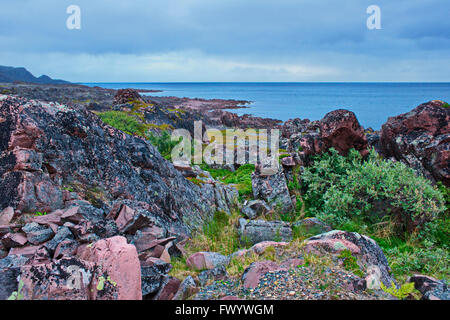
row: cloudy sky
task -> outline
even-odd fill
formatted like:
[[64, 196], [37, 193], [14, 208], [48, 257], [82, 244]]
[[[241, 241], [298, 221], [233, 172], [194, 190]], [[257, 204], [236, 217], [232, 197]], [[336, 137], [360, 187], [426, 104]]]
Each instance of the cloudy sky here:
[[[22, 0], [6, 1], [2, 0], [0, 14], [0, 65], [24, 66], [36, 75], [47, 74], [53, 77], [80, 82], [151, 82], [186, 81], [450, 81], [450, 0], [203, 0]], [[81, 7], [81, 30], [70, 30], [66, 27], [67, 7], [73, 4]], [[369, 30], [365, 23], [369, 15], [365, 12], [369, 5], [378, 5], [381, 10], [381, 30]]]

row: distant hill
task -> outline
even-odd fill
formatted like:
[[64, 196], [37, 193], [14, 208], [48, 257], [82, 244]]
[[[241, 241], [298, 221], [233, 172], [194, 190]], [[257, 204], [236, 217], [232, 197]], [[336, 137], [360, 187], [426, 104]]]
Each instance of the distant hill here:
[[68, 84], [71, 83], [66, 81], [60, 80], [55, 80], [46, 75], [43, 75], [39, 77], [36, 77], [23, 67], [17, 67], [0, 66], [0, 83], [3, 82], [9, 83], [11, 82], [20, 81], [29, 83], [48, 84]]

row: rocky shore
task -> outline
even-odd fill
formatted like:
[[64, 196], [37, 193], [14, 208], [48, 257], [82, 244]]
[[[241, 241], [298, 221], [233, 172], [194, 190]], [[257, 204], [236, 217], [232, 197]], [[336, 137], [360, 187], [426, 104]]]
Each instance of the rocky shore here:
[[[3, 84], [0, 91], [0, 299], [140, 300], [199, 299], [450, 299], [447, 283], [448, 252], [448, 206], [444, 189], [450, 187], [450, 109], [447, 103], [436, 100], [420, 105], [409, 113], [390, 118], [379, 132], [365, 130], [351, 111], [341, 109], [330, 112], [320, 121], [293, 119], [282, 124], [277, 120], [235, 115], [223, 110], [242, 106], [246, 101], [147, 97], [132, 89], [114, 90], [74, 85]], [[177, 128], [192, 130], [193, 120], [202, 120], [206, 126], [245, 128], [281, 128], [281, 152], [279, 172], [269, 176], [260, 172], [263, 164], [213, 168], [206, 166], [174, 166], [164, 154], [168, 141], [162, 141], [165, 132]], [[398, 247], [392, 247], [392, 238], [399, 242], [397, 229], [429, 238], [414, 240], [418, 247], [426, 240], [429, 252], [436, 250], [444, 262], [437, 279], [426, 267], [424, 274], [408, 271], [399, 277]], [[338, 175], [369, 186], [355, 193], [354, 199], [368, 192], [368, 196], [355, 205], [338, 203], [333, 207], [333, 199], [344, 200], [358, 187], [336, 179]], [[323, 200], [316, 196], [340, 187], [341, 196]], [[355, 228], [351, 209], [359, 214], [362, 228]], [[404, 183], [385, 174], [381, 166], [397, 177], [410, 179]], [[314, 212], [338, 206], [335, 212]], [[389, 198], [390, 194], [404, 196], [401, 200]], [[326, 186], [329, 176], [336, 183]], [[326, 174], [320, 173], [320, 165], [325, 166]]]

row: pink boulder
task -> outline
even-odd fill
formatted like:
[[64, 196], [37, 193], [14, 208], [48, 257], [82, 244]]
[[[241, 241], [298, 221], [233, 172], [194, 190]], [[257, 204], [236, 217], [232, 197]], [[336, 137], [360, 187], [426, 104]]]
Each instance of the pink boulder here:
[[[109, 277], [110, 281], [114, 283], [117, 288], [118, 293], [117, 300], [142, 300], [141, 279], [141, 270], [136, 247], [127, 243], [126, 238], [119, 236], [111, 238], [100, 240], [93, 244], [82, 248], [77, 254], [81, 259], [93, 262], [102, 267], [103, 272]], [[94, 290], [93, 297], [95, 299], [99, 295], [98, 290]], [[93, 281], [99, 283], [99, 278]], [[97, 283], [96, 289], [99, 287]]]

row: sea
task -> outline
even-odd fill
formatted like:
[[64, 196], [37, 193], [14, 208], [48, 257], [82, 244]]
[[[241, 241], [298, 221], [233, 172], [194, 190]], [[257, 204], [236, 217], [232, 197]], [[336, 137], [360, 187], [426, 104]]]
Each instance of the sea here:
[[199, 82], [179, 83], [82, 83], [86, 85], [117, 89], [128, 88], [162, 90], [162, 92], [152, 93], [145, 93], [146, 95], [187, 97], [191, 98], [248, 100], [252, 102], [248, 108], [229, 110], [238, 114], [250, 114], [260, 117], [279, 119], [283, 121], [294, 118], [319, 120], [332, 110], [343, 108], [354, 112], [361, 124], [366, 128], [380, 129], [382, 124], [386, 122], [389, 117], [410, 111], [420, 104], [432, 100], [442, 100], [450, 103], [450, 83], [378, 83], [297, 83], [278, 82], [274, 83], [245, 83], [231, 82], [223, 83], [211, 82], [203, 83]]

